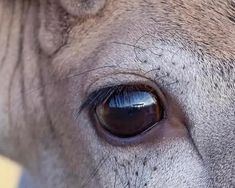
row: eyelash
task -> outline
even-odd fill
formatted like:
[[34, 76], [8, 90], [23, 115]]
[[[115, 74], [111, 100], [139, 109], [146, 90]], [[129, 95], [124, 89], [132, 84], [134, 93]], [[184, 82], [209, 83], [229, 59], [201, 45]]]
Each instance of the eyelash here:
[[93, 93], [90, 94], [86, 101], [83, 102], [79, 109], [79, 115], [83, 110], [88, 108], [92, 110], [98, 105], [102, 103], [106, 98], [114, 93], [117, 89], [121, 89], [122, 86], [110, 86], [112, 87], [103, 88], [93, 92]]

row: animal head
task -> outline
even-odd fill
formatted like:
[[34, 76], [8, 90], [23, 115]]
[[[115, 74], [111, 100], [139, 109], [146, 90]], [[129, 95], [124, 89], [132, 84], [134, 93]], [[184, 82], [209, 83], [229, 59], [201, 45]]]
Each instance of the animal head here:
[[101, 187], [232, 187], [234, 176], [234, 146], [235, 110], [235, 2], [231, 0], [199, 0], [195, 1], [179, 0], [58, 0], [0, 0], [0, 39], [1, 43], [0, 62], [0, 79], [1, 83], [0, 98], [0, 153], [21, 163], [28, 171], [32, 177], [35, 187]]

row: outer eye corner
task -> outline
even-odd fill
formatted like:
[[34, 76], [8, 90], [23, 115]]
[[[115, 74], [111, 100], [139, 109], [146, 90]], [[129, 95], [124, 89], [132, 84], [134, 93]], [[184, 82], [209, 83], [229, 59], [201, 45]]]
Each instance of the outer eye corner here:
[[164, 109], [164, 105], [159, 96], [157, 91], [152, 87], [148, 85], [142, 84], [130, 84], [126, 85], [121, 85], [117, 87], [111, 88], [107, 88], [108, 91], [112, 90], [112, 92], [108, 94], [104, 100], [95, 107], [94, 114], [96, 123], [99, 128], [104, 129], [105, 132], [118, 138], [131, 138], [141, 134], [148, 131], [159, 123], [163, 119], [165, 114]]

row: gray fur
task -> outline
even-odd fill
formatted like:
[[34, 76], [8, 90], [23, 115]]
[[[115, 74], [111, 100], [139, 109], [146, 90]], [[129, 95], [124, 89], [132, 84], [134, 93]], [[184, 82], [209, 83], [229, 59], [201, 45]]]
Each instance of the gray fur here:
[[[235, 44], [234, 1], [198, 1], [116, 0], [98, 1], [90, 0], [90, 9], [82, 10], [86, 4], [78, 4], [84, 1], [62, 0], [58, 1], [50, 0], [0, 0], [0, 81], [1, 85], [0, 96], [0, 153], [22, 164], [28, 171], [35, 187], [61, 188], [86, 187], [96, 188], [115, 187], [234, 187], [235, 115]], [[97, 134], [85, 108], [78, 116], [79, 107], [89, 94], [102, 86], [136, 81], [145, 82], [146, 80], [159, 86], [167, 97], [169, 114], [163, 127], [166, 127], [161, 135], [154, 127], [156, 135], [150, 139], [144, 139], [140, 142], [127, 145], [113, 145]], [[71, 7], [72, 3], [77, 3], [76, 7]], [[173, 128], [173, 123], [178, 128]]]

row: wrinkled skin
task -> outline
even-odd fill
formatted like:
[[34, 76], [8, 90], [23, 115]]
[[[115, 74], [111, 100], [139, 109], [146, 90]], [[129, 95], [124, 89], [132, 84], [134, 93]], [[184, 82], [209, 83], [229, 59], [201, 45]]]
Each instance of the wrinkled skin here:
[[[234, 139], [235, 113], [235, 2], [231, 0], [199, 0], [195, 1], [181, 0], [86, 0], [0, 0], [0, 81], [1, 85], [0, 96], [0, 153], [22, 164], [30, 175], [33, 182], [33, 187], [62, 188], [89, 187], [94, 188], [117, 187], [234, 187], [234, 159], [235, 143]], [[167, 114], [166, 119], [147, 133], [131, 139], [122, 140], [105, 138], [94, 128], [94, 124], [89, 115], [89, 109], [84, 109], [79, 113], [79, 108], [91, 92], [105, 86], [130, 82], [150, 82], [156, 84], [164, 94], [167, 105]]]

